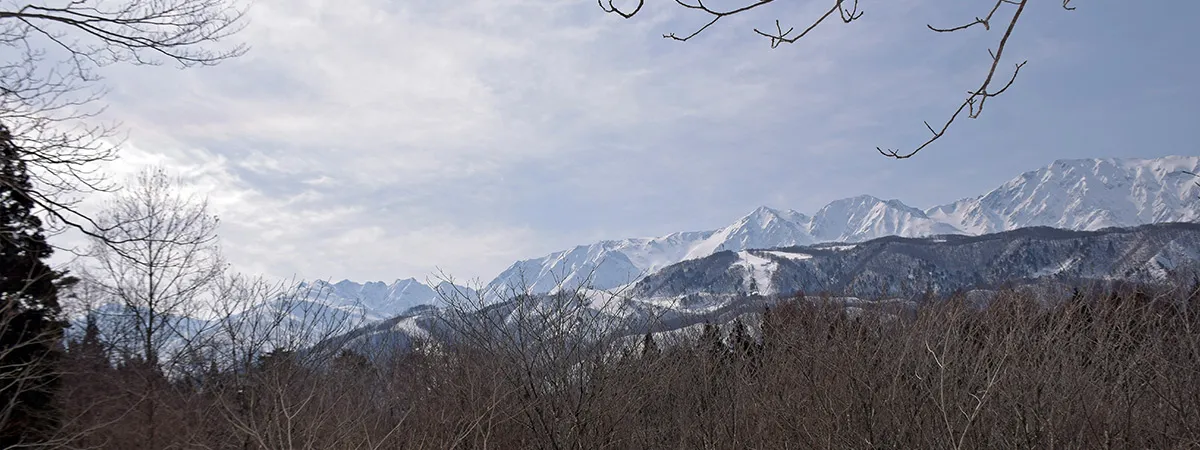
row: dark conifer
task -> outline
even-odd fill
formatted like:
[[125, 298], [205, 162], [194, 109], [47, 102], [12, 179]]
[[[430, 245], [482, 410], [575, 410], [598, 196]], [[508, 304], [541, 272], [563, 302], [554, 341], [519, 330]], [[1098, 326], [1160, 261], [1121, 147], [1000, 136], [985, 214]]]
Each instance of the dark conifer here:
[[52, 269], [45, 261], [54, 249], [46, 242], [42, 222], [34, 213], [34, 200], [29, 196], [32, 188], [25, 162], [20, 159], [20, 151], [7, 128], [0, 124], [0, 448], [8, 448], [23, 444], [35, 444], [45, 439], [57, 423], [53, 397], [59, 380], [54, 367], [58, 357], [64, 324], [59, 318], [61, 311], [57, 298], [59, 286], [69, 280], [63, 273]]
[[68, 350], [70, 359], [83, 368], [93, 371], [100, 371], [106, 369], [111, 369], [110, 355], [101, 338], [101, 334], [94, 313], [88, 313], [86, 319], [83, 336], [79, 339], [71, 341]]
[[710, 321], [706, 321], [702, 330], [700, 341], [700, 350], [706, 352], [711, 360], [718, 361], [724, 357], [728, 349], [723, 341], [719, 327], [711, 323]]
[[644, 357], [657, 356], [659, 353], [658, 345], [651, 332], [647, 332], [644, 337], [643, 341], [642, 350], [642, 356]]

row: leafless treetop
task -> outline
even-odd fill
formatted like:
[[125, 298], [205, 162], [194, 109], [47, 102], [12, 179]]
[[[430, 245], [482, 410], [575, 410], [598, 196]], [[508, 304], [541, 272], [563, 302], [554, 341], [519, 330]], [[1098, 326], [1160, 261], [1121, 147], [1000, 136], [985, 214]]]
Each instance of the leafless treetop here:
[[97, 171], [97, 163], [112, 160], [120, 140], [117, 125], [93, 121], [104, 108], [98, 102], [104, 93], [97, 68], [122, 62], [140, 65], [174, 64], [183, 67], [215, 64], [244, 53], [248, 48], [228, 39], [244, 26], [244, 8], [228, 0], [39, 0], [26, 3], [10, 1], [0, 2], [0, 123], [10, 128], [29, 167], [36, 188], [29, 194], [53, 221], [52, 227], [85, 230], [96, 228], [96, 223], [77, 210], [71, 194], [111, 188]]

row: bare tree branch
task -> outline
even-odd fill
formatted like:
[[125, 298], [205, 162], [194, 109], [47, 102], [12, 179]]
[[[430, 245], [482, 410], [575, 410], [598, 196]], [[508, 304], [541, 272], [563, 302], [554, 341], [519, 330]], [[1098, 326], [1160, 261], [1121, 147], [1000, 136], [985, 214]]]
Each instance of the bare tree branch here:
[[598, 3], [602, 10], [608, 13], [614, 13], [619, 15], [624, 18], [629, 19], [639, 12], [644, 4], [644, 0], [639, 0], [637, 5], [631, 12], [624, 12], [619, 9], [613, 4], [613, 0], [607, 0], [607, 7], [605, 4], [605, 0], [597, 0]]
[[36, 191], [30, 194], [49, 221], [48, 230], [52, 235], [71, 228], [93, 237], [98, 224], [77, 207], [80, 193], [114, 190], [113, 186], [98, 171], [100, 163], [113, 160], [122, 141], [118, 124], [94, 122], [105, 109], [100, 101], [105, 93], [97, 68], [123, 61], [140, 66], [173, 63], [181, 67], [212, 65], [246, 53], [247, 46], [227, 41], [245, 26], [245, 10], [229, 0], [37, 0], [24, 4], [7, 3], [0, 7], [0, 49], [6, 56], [0, 63], [0, 124], [7, 126], [22, 149], [21, 159], [29, 165]]
[[[901, 159], [912, 157], [945, 135], [954, 122], [965, 111], [968, 118], [978, 118], [983, 111], [987, 99], [998, 96], [1007, 90], [1014, 82], [1018, 73], [1027, 61], [1016, 64], [1010, 78], [1000, 87], [997, 72], [1010, 37], [1029, 0], [995, 0], [986, 14], [962, 25], [946, 27], [936, 27], [927, 23], [927, 28], [935, 32], [948, 33], [966, 30], [980, 26], [986, 31], [991, 31], [993, 20], [1008, 6], [1016, 6], [994, 51], [989, 48], [990, 66], [980, 86], [968, 92], [966, 98], [941, 126], [937, 127], [924, 122], [932, 136], [913, 149], [907, 151], [875, 147], [881, 155], [892, 158]], [[862, 17], [858, 0], [834, 0], [833, 5], [807, 27], [797, 33], [795, 27], [789, 27], [785, 30], [780, 20], [775, 20], [775, 30], [753, 28], [755, 33], [768, 39], [773, 49], [784, 43], [794, 43], [807, 35], [836, 13], [847, 24]], [[773, 4], [775, 0], [753, 0], [741, 6], [723, 10], [715, 9], [705, 4], [703, 0], [674, 0], [676, 4], [688, 10], [697, 11], [711, 18], [701, 26], [688, 34], [665, 33], [662, 37], [677, 41], [689, 41], [710, 28], [723, 18]], [[626, 19], [631, 18], [643, 9], [644, 0], [639, 0], [635, 8], [629, 11], [623, 11], [614, 6], [611, 0], [600, 0], [603, 12], [616, 14]], [[1066, 11], [1074, 10], [1070, 0], [1062, 0], [1062, 6]]]
[[206, 201], [176, 194], [171, 180], [162, 169], [146, 169], [131, 184], [131, 189], [113, 202], [100, 219], [108, 231], [95, 231], [93, 249], [98, 276], [88, 277], [99, 289], [119, 303], [134, 335], [126, 347], [128, 353], [139, 357], [152, 367], [158, 366], [163, 349], [181, 337], [192, 334], [179, 328], [199, 309], [199, 299], [207, 288], [224, 273], [225, 265], [216, 242], [217, 217], [208, 214]]
[[986, 30], [990, 30], [990, 21], [997, 10], [1004, 4], [1017, 4], [1017, 9], [1013, 14], [995, 51], [988, 50], [991, 59], [991, 63], [987, 75], [979, 88], [969, 92], [967, 97], [940, 129], [936, 130], [926, 121], [925, 126], [933, 135], [911, 151], [904, 151], [875, 147], [879, 153], [885, 156], [898, 159], [903, 159], [911, 157], [942, 137], [962, 112], [966, 110], [970, 119], [978, 118], [983, 111], [986, 100], [999, 95], [1006, 91], [1015, 80], [1020, 70], [1028, 61], [1023, 61], [1015, 66], [1013, 73], [1007, 82], [997, 90], [989, 92], [993, 82], [1004, 51], [1010, 37], [1026, 5], [1029, 0], [1020, 0], [1016, 3], [1012, 0], [998, 0], [987, 16], [983, 19], [978, 18], [973, 22], [957, 27], [941, 29], [928, 26], [933, 30], [939, 32], [949, 32], [966, 29], [978, 24], [983, 25]]

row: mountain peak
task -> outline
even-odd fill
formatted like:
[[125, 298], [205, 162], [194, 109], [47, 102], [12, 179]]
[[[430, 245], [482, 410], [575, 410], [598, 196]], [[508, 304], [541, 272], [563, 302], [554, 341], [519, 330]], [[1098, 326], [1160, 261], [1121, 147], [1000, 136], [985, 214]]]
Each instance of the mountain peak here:
[[468, 296], [474, 295], [474, 291], [466, 287], [452, 285], [446, 282], [439, 283], [436, 288], [411, 278], [398, 279], [390, 285], [382, 281], [356, 282], [347, 279], [331, 284], [318, 280], [310, 283], [302, 282], [298, 285], [302, 289], [307, 286], [332, 288], [318, 293], [309, 293], [314, 300], [349, 311], [354, 310], [360, 311], [365, 319], [371, 321], [382, 320], [397, 316], [414, 307], [422, 305], [436, 305], [440, 300], [437, 288], [447, 292], [453, 290]]
[[779, 216], [779, 209], [770, 208], [770, 206], [762, 205], [750, 212], [750, 216], [772, 215]]
[[778, 211], [775, 209], [764, 205], [760, 206], [751, 212], [748, 216], [757, 216], [774, 215], [778, 215]]
[[413, 277], [408, 277], [410, 278], [398, 279], [394, 280], [390, 286], [396, 287], [397, 286], [405, 285], [422, 284], [418, 280]]
[[867, 194], [860, 194], [862, 195], [853, 196], [831, 201], [826, 207], [834, 205], [857, 204], [867, 204], [884, 203], [883, 200], [875, 196]]
[[922, 214], [921, 210], [912, 207], [897, 199], [884, 200], [882, 198], [867, 194], [839, 199], [831, 202], [821, 209], [822, 211], [833, 210], [840, 208], [858, 208], [867, 209], [875, 207], [879, 205], [885, 205], [892, 208], [904, 210], [910, 210]]
[[760, 206], [735, 222], [734, 226], [741, 225], [761, 226], [759, 227], [769, 226], [777, 220], [785, 222], [798, 223], [807, 222], [810, 218], [806, 215], [793, 210], [785, 210], [777, 209], [766, 206]]
[[335, 291], [344, 296], [355, 295], [360, 291], [363, 286], [356, 282], [346, 279], [342, 280], [332, 284], [326, 284], [326, 287], [330, 288], [330, 290]]
[[1009, 230], [1020, 227], [1041, 226], [1081, 230], [1092, 230], [1115, 226], [1123, 227], [1171, 221], [1189, 222], [1200, 219], [1200, 208], [1193, 207], [1195, 197], [1200, 194], [1194, 178], [1183, 173], [1200, 171], [1200, 156], [1168, 156], [1154, 159], [1131, 159], [1111, 158], [1089, 159], [1062, 159], [1042, 168], [1025, 172], [987, 193], [930, 209], [926, 211], [932, 218], [951, 224], [968, 233], [977, 234]]
[[981, 234], [1032, 226], [1090, 230], [1107, 226], [1123, 226], [1170, 221], [1192, 221], [1200, 219], [1200, 208], [1195, 207], [1200, 190], [1194, 177], [1183, 175], [1181, 171], [1200, 172], [1200, 156], [1170, 156], [1156, 159], [1064, 159], [1022, 174], [988, 193], [922, 211], [896, 199], [884, 200], [872, 195], [859, 195], [830, 202], [811, 217], [794, 211], [761, 206], [725, 227], [709, 231], [670, 234], [660, 237], [603, 241], [515, 263], [488, 284], [491, 291], [510, 283], [523, 284], [532, 292], [546, 292], [570, 280], [589, 280], [591, 286], [602, 289], [625, 285], [666, 266], [687, 260], [701, 258], [723, 250], [737, 251], [829, 242], [858, 242], [886, 236], [916, 237], [952, 234]]
[[941, 223], [928, 217], [926, 213], [903, 203], [899, 200], [885, 200], [869, 195], [861, 195], [834, 201], [822, 208], [813, 218], [811, 231], [817, 242], [857, 242], [892, 235], [914, 237], [938, 234], [954, 234], [960, 232], [955, 227]]
[[746, 224], [754, 224], [765, 225], [777, 219], [782, 219], [786, 216], [780, 211], [766, 206], [760, 206], [748, 214], [742, 217], [739, 223]]

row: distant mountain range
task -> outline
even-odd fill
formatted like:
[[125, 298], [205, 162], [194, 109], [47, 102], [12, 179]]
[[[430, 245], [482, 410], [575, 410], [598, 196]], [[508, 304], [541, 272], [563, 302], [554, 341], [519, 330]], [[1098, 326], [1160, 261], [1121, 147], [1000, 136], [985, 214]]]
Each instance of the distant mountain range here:
[[[856, 243], [829, 243], [767, 249], [727, 250], [669, 265], [617, 292], [583, 288], [558, 295], [542, 294], [455, 309], [424, 305], [437, 303], [439, 292], [471, 296], [473, 292], [445, 282], [431, 288], [411, 278], [390, 283], [316, 282], [303, 284], [273, 301], [217, 321], [182, 318], [173, 326], [182, 335], [163, 342], [163, 354], [173, 354], [186, 342], [236, 342], [265, 351], [277, 348], [302, 348], [311, 345], [347, 345], [366, 354], [407, 350], [417, 339], [436, 340], [446, 336], [448, 321], [485, 318], [484, 323], [513, 327], [529, 326], [529, 321], [558, 316], [558, 323], [590, 323], [634, 339], [647, 331], [670, 332], [692, 329], [706, 322], [720, 323], [762, 311], [762, 307], [798, 293], [832, 295], [847, 308], [882, 304], [912, 308], [926, 292], [938, 296], [963, 290], [968, 301], [977, 302], [1005, 287], [1025, 289], [1046, 300], [1060, 299], [1076, 286], [1101, 289], [1114, 282], [1153, 285], [1169, 281], [1200, 284], [1200, 223], [1164, 223], [1084, 232], [1037, 226], [976, 236], [952, 235], [916, 238], [889, 236]], [[97, 311], [104, 336], [120, 337], [130, 329], [127, 310], [111, 304]], [[71, 331], [76, 337], [84, 327], [79, 317]], [[238, 341], [230, 341], [229, 331], [237, 332]]]
[[679, 297], [696, 294], [765, 295], [830, 292], [852, 296], [914, 296], [927, 292], [937, 295], [978, 288], [997, 289], [1006, 284], [1050, 280], [1073, 284], [1118, 280], [1149, 285], [1172, 279], [1192, 283], [1200, 272], [1200, 223], [1166, 223], [1127, 228], [1106, 228], [1099, 231], [1075, 231], [1043, 227], [1034, 227], [977, 236], [947, 235], [929, 238], [886, 237], [855, 244], [818, 245], [767, 250], [726, 251], [672, 265], [638, 281], [630, 293], [637, 298]]
[[395, 280], [389, 284], [378, 281], [362, 284], [347, 280], [331, 283], [321, 280], [300, 283], [298, 292], [302, 292], [307, 299], [357, 314], [365, 321], [372, 322], [397, 316], [414, 307], [436, 303], [441, 293], [456, 291], [461, 295], [470, 297], [475, 295], [475, 291], [468, 287], [456, 285], [443, 281], [430, 286], [413, 278]]
[[[853, 244], [822, 244], [765, 250], [727, 250], [665, 267], [620, 293], [583, 289], [559, 296], [546, 294], [495, 303], [477, 311], [454, 310], [449, 317], [488, 316], [486, 323], [516, 327], [538, 314], [553, 313], [564, 305], [584, 305], [562, 309], [565, 314], [601, 321], [601, 326], [633, 339], [648, 331], [673, 333], [697, 327], [706, 322], [721, 324], [734, 318], [761, 313], [763, 307], [800, 292], [819, 298], [826, 294], [846, 308], [888, 305], [912, 309], [926, 292], [940, 297], [960, 290], [968, 302], [984, 304], [1000, 290], [1012, 287], [1043, 301], [1062, 300], [1075, 288], [1103, 291], [1116, 284], [1161, 285], [1164, 281], [1183, 282], [1185, 288], [1200, 282], [1200, 223], [1166, 223], [1089, 231], [1075, 231], [1044, 227], [1034, 227], [977, 236], [947, 235], [921, 238], [885, 237]], [[336, 338], [337, 345], [346, 344], [367, 354], [383, 349], [404, 350], [417, 338], [437, 337], [446, 332], [440, 309], [415, 308], [400, 316], [368, 325]], [[585, 302], [572, 301], [577, 293]]]
[[1101, 159], [1061, 160], [1043, 168], [1027, 172], [982, 195], [922, 210], [909, 206], [898, 200], [885, 200], [865, 195], [833, 201], [811, 216], [794, 211], [761, 207], [725, 227], [710, 231], [675, 233], [660, 237], [601, 241], [513, 264], [489, 284], [489, 289], [524, 284], [532, 293], [551, 292], [561, 286], [570, 287], [586, 282], [599, 289], [608, 289], [632, 283], [667, 266], [727, 250], [761, 249], [828, 242], [859, 242], [886, 236], [918, 237], [948, 234], [976, 235], [1039, 226], [1079, 230], [1089, 230], [1167, 222], [1195, 222], [1200, 216], [1200, 189], [1185, 171], [1200, 172], [1200, 157], [1171, 156], [1157, 159]]
[[[1195, 222], [1200, 220], [1200, 188], [1187, 172], [1200, 173], [1200, 156], [1170, 156], [1156, 159], [1094, 159], [1060, 160], [1042, 168], [1026, 172], [985, 194], [922, 210], [894, 200], [864, 195], [834, 201], [810, 215], [794, 211], [760, 207], [727, 226], [715, 230], [672, 233], [664, 236], [601, 241], [514, 263], [488, 284], [483, 294], [499, 302], [515, 286], [529, 293], [548, 293], [583, 285], [601, 290], [636, 286], [638, 292], [649, 293], [645, 278], [675, 264], [705, 258], [724, 251], [736, 252], [834, 242], [855, 243], [888, 236], [915, 237], [996, 233], [1030, 227], [1051, 227], [1072, 230], [1091, 230], [1169, 222]], [[329, 302], [361, 305], [371, 319], [393, 316], [413, 306], [435, 301], [437, 289], [411, 279], [387, 284], [380, 282], [361, 284], [345, 280], [332, 285]], [[760, 257], [780, 262], [757, 251], [730, 263], [754, 267]]]

